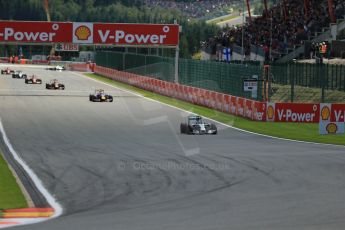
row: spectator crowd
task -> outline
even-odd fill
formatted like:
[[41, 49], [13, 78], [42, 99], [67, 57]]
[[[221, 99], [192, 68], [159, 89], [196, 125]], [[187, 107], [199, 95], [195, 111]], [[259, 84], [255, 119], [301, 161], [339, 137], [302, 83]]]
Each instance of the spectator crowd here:
[[[247, 21], [243, 27], [236, 26], [225, 28], [216, 36], [209, 39], [203, 45], [210, 48], [214, 53], [218, 46], [229, 47], [236, 45], [242, 46], [242, 29], [244, 29], [243, 34], [244, 49], [246, 53], [250, 52], [251, 46], [262, 47], [267, 58], [270, 46], [272, 48], [272, 52], [285, 53], [288, 48], [292, 48], [296, 45], [301, 44], [310, 37], [321, 31], [323, 27], [329, 27], [330, 20], [327, 0], [310, 0], [310, 5], [308, 10], [304, 9], [303, 1], [299, 0], [286, 0], [280, 2], [272, 7], [266, 13], [265, 9], [263, 13], [260, 17]], [[334, 10], [336, 18], [344, 18], [345, 12], [345, 0], [334, 0]]]
[[148, 7], [154, 7], [158, 6], [164, 8], [173, 8], [178, 9], [182, 12], [188, 17], [193, 18], [203, 18], [209, 14], [213, 14], [217, 12], [218, 11], [222, 11], [225, 9], [227, 9], [235, 3], [233, 2], [238, 2], [238, 0], [204, 0], [186, 1], [158, 0], [145, 0], [145, 5], [146, 3]]

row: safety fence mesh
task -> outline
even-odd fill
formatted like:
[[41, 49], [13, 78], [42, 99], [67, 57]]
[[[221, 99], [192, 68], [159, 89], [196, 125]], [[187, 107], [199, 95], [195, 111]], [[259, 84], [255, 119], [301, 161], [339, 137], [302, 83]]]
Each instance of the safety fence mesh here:
[[[262, 95], [258, 94], [258, 98], [253, 98], [251, 94], [243, 91], [243, 78], [250, 78], [254, 75], [261, 77], [262, 73], [261, 67], [259, 65], [255, 65], [236, 63], [229, 63], [209, 61], [201, 61], [189, 59], [179, 59], [179, 83], [182, 84], [229, 94], [236, 96], [240, 96], [260, 100]], [[132, 53], [110, 52], [97, 52], [95, 59], [97, 65], [137, 74], [171, 82], [173, 82], [175, 74], [175, 62], [174, 58], [155, 56], [151, 56]]]
[[[345, 65], [334, 65], [299, 63], [275, 64], [269, 66], [268, 71], [264, 71], [264, 67], [255, 62], [251, 63], [238, 61], [229, 63], [210, 61], [204, 61], [189, 59], [179, 59], [179, 65], [178, 72], [180, 84], [206, 89], [228, 94], [262, 101], [267, 99], [273, 102], [345, 102]], [[119, 52], [98, 52], [95, 57], [97, 66], [98, 65], [154, 78], [170, 82], [174, 82], [175, 68], [175, 62], [174, 58]], [[243, 79], [252, 78], [254, 75], [258, 80], [258, 90], [256, 96], [249, 92], [244, 92], [243, 85]]]

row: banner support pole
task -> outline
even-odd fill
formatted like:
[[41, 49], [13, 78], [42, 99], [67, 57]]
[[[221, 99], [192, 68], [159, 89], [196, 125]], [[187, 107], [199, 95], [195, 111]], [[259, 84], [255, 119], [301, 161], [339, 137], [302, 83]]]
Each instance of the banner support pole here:
[[179, 68], [179, 46], [177, 45], [175, 49], [175, 74], [174, 81], [175, 83], [179, 83], [179, 72], [178, 74]]

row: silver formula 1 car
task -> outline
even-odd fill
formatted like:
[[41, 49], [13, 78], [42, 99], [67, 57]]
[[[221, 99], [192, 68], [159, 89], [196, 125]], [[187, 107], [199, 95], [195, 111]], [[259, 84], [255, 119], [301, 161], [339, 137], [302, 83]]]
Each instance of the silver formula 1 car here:
[[47, 70], [60, 71], [66, 70], [67, 69], [63, 66], [58, 65], [54, 67], [51, 67], [47, 68]]
[[12, 74], [12, 78], [24, 79], [27, 78], [27, 75], [25, 74], [21, 71], [16, 71]]
[[110, 95], [105, 93], [103, 89], [99, 89], [95, 90], [94, 94], [90, 94], [89, 96], [89, 100], [93, 102], [113, 102], [113, 97]]
[[216, 135], [217, 133], [217, 128], [215, 124], [211, 123], [205, 123], [202, 118], [201, 116], [193, 115], [187, 117], [187, 123], [181, 123], [180, 128], [181, 135], [182, 134], [193, 134], [198, 135], [209, 134]]

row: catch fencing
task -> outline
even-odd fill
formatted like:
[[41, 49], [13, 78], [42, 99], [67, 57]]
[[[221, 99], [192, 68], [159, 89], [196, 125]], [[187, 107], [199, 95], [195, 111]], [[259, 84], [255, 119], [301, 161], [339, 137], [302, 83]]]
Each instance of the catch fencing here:
[[[256, 62], [233, 62], [229, 63], [212, 61], [204, 61], [188, 59], [179, 59], [179, 83], [185, 85], [206, 89], [218, 92], [260, 101], [283, 102], [316, 103], [324, 102], [335, 103], [343, 103], [345, 100], [345, 65], [338, 65], [298, 63], [272, 64], [265, 73], [264, 67]], [[98, 52], [96, 55], [96, 63], [102, 66], [170, 82], [174, 82], [175, 64], [173, 58], [130, 53], [116, 52]], [[243, 87], [243, 79], [253, 77], [253, 75], [258, 76], [258, 90], [257, 97], [253, 98], [251, 92], [244, 92]]]
[[327, 102], [331, 103], [338, 102], [345, 102], [345, 65], [314, 64], [304, 63], [289, 63], [287, 64], [274, 64], [270, 66], [270, 80], [271, 84], [270, 93], [271, 100], [277, 102]]
[[[262, 94], [258, 94], [258, 98], [252, 98], [251, 93], [243, 92], [243, 78], [250, 78], [255, 74], [259, 79], [262, 75], [262, 68], [258, 65], [254, 65], [248, 64], [244, 65], [240, 63], [229, 63], [209, 61], [201, 61], [189, 59], [179, 59], [179, 83], [185, 85], [215, 91], [221, 93], [230, 94], [236, 96], [244, 97], [249, 99], [262, 100]], [[175, 66], [175, 61], [173, 58], [165, 57], [144, 55], [131, 53], [113, 52], [98, 52], [95, 57], [97, 65], [146, 76], [153, 78], [170, 82], [174, 82]], [[259, 85], [259, 91], [262, 90], [262, 85]]]

